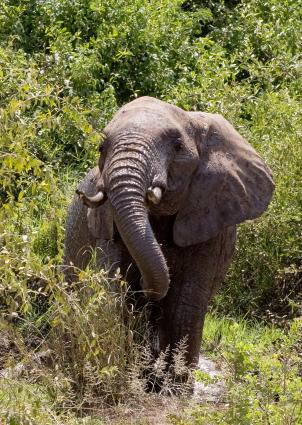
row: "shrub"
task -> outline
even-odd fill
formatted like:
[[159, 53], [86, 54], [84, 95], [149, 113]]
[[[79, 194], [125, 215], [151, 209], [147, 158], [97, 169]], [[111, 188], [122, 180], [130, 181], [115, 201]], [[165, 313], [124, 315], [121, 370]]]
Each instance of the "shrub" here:
[[[78, 388], [86, 390], [81, 381], [87, 383], [100, 363], [102, 393], [112, 385], [113, 399], [121, 392], [120, 376], [125, 367], [123, 352], [116, 353], [119, 342], [107, 342], [114, 351], [114, 362], [105, 365], [106, 351], [103, 358], [93, 355], [95, 348], [107, 344], [101, 325], [93, 325], [94, 306], [106, 315], [105, 299], [114, 312], [112, 325], [124, 345], [129, 333], [122, 323], [117, 298], [106, 298], [100, 275], [83, 275], [85, 290], [77, 296], [65, 290], [54, 270], [61, 260], [65, 213], [72, 191], [87, 169], [95, 164], [104, 127], [120, 105], [142, 95], [152, 95], [190, 110], [202, 110], [224, 114], [259, 152], [272, 168], [276, 185], [274, 198], [266, 214], [257, 221], [239, 226], [237, 254], [225, 284], [215, 301], [215, 309], [227, 315], [242, 314], [276, 322], [288, 326], [288, 318], [301, 315], [301, 251], [301, 165], [302, 161], [301, 136], [301, 15], [299, 2], [292, 0], [277, 2], [273, 0], [244, 2], [229, 0], [178, 0], [150, 1], [46, 0], [2, 0], [0, 14], [0, 297], [3, 320], [10, 325], [15, 339], [25, 346], [37, 347], [51, 329], [74, 345], [77, 356], [82, 360], [77, 364], [75, 358], [69, 358], [52, 333], [61, 375], [68, 384], [64, 391], [71, 392], [69, 383], [78, 380]], [[229, 356], [231, 365], [236, 364], [236, 378], [247, 380], [249, 403], [256, 394], [252, 388], [261, 385], [249, 372], [250, 361], [256, 364], [256, 345], [238, 344]], [[259, 367], [263, 381], [272, 394], [277, 378], [268, 383], [266, 375], [273, 373], [267, 364], [266, 372]], [[277, 350], [278, 357], [272, 361], [281, 380], [282, 354]], [[241, 399], [242, 410], [240, 420], [247, 421], [248, 407]], [[270, 399], [265, 408], [278, 416]], [[34, 394], [42, 394], [41, 399], [48, 401], [40, 387], [35, 387]], [[297, 371], [295, 365], [289, 379], [297, 385], [294, 375]], [[258, 413], [264, 402], [264, 398], [255, 408]], [[100, 284], [99, 292], [93, 285], [93, 279]], [[74, 320], [78, 313], [83, 315], [81, 321]], [[54, 395], [61, 393], [49, 385]], [[241, 397], [233, 388], [236, 400]], [[83, 366], [89, 356], [88, 369]], [[287, 341], [282, 346], [287, 354]], [[141, 370], [137, 365], [136, 376]]]
[[221, 320], [214, 316], [209, 316], [206, 321], [204, 333], [204, 349], [210, 349], [219, 360], [221, 364], [225, 381], [226, 391], [215, 406], [206, 402], [201, 402], [198, 406], [171, 417], [171, 423], [176, 425], [187, 424], [230, 424], [300, 424], [302, 408], [301, 395], [302, 384], [301, 373], [301, 319], [295, 319], [286, 333], [274, 326], [264, 327], [259, 324], [242, 320], [236, 321], [225, 318]]

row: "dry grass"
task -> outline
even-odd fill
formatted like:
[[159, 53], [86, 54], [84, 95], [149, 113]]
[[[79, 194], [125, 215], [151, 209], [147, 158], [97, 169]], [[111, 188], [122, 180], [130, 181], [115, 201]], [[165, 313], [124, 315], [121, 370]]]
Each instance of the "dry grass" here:
[[[136, 311], [134, 305], [129, 302], [130, 296], [129, 290], [124, 282], [118, 279], [113, 282], [105, 273], [86, 270], [80, 273], [80, 282], [71, 287], [59, 279], [48, 281], [48, 299], [44, 301], [44, 310], [34, 317], [19, 314], [14, 321], [6, 320], [2, 322], [1, 341], [2, 345], [0, 378], [4, 387], [7, 406], [23, 388], [30, 386], [37, 389], [29, 405], [41, 404], [39, 393], [47, 393], [45, 404], [49, 404], [59, 412], [68, 412], [76, 417], [86, 416], [101, 417], [109, 423], [119, 423], [121, 417], [129, 423], [130, 419], [140, 422], [147, 414], [149, 423], [163, 423], [163, 417], [167, 415], [179, 401], [179, 397], [189, 393], [192, 384], [191, 373], [185, 364], [186, 341], [182, 341], [174, 351], [172, 364], [168, 364], [169, 347], [154, 361], [145, 310]], [[183, 376], [189, 377], [188, 382], [182, 384]], [[119, 291], [112, 292], [112, 287], [117, 287], [118, 282]], [[24, 398], [24, 409], [29, 401]], [[159, 415], [161, 422], [154, 422]]]

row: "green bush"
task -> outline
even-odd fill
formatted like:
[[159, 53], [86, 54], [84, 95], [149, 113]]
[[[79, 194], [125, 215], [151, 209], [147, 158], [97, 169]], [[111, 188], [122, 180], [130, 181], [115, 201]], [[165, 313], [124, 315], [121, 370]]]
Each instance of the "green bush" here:
[[68, 181], [78, 181], [85, 170], [95, 164], [98, 145], [102, 139], [101, 131], [121, 103], [143, 94], [154, 95], [188, 109], [218, 112], [226, 116], [257, 149], [272, 167], [276, 185], [275, 196], [267, 214], [256, 222], [240, 226], [236, 259], [223, 290], [217, 298], [216, 305], [224, 312], [251, 314], [263, 317], [269, 314], [300, 314], [301, 308], [301, 152], [300, 133], [301, 123], [300, 88], [301, 68], [297, 52], [300, 42], [299, 9], [296, 2], [277, 3], [273, 1], [261, 2], [254, 0], [248, 4], [232, 2], [183, 2], [176, 0], [154, 3], [138, 0], [130, 4], [122, 0], [117, 3], [79, 0], [49, 1], [44, 2], [20, 0], [15, 2], [4, 1], [0, 14], [1, 30], [0, 57], [0, 111], [1, 119], [0, 138], [1, 148], [0, 155], [2, 246], [27, 234], [43, 262], [61, 250], [62, 228], [50, 243], [51, 256], [45, 245], [37, 240], [45, 206], [52, 210], [51, 220], [62, 222], [66, 203], [65, 175], [69, 175]]
[[[60, 284], [55, 269], [61, 260], [66, 210], [76, 184], [87, 170], [95, 164], [104, 127], [121, 104], [143, 95], [151, 95], [188, 109], [222, 113], [259, 152], [271, 166], [276, 184], [274, 198], [268, 210], [260, 219], [239, 226], [236, 256], [225, 283], [214, 302], [214, 309], [231, 316], [240, 315], [268, 320], [287, 326], [289, 318], [301, 315], [302, 250], [301, 135], [302, 120], [301, 99], [302, 68], [300, 51], [302, 46], [301, 8], [300, 1], [253, 0], [248, 2], [233, 0], [168, 0], [151, 2], [146, 0], [103, 0], [2, 0], [0, 11], [0, 300], [3, 323], [29, 336], [24, 344], [34, 344], [36, 335], [51, 331], [53, 324], [49, 320], [51, 301], [55, 303], [57, 315], [56, 329], [59, 336], [65, 320], [72, 322], [79, 304], [73, 299], [74, 311], [69, 309], [68, 318], [62, 316], [65, 304], [56, 298]], [[236, 374], [245, 380], [258, 348], [240, 343], [232, 353], [231, 364], [236, 364]], [[85, 340], [84, 334], [90, 326], [84, 313], [83, 328], [70, 328], [69, 338], [80, 341], [77, 354], [88, 355], [95, 340], [100, 341], [100, 327], [93, 331], [97, 336]], [[267, 382], [268, 371], [262, 370], [263, 381], [269, 389], [277, 382]], [[121, 360], [114, 376], [121, 376], [124, 366]], [[249, 390], [253, 397], [252, 385], [261, 385], [251, 376]], [[114, 378], [111, 382], [116, 391], [120, 392], [119, 381]], [[34, 391], [33, 406], [37, 395], [44, 391], [37, 387]], [[88, 297], [81, 308], [90, 307]], [[61, 370], [69, 364], [61, 361]], [[242, 412], [243, 423], [249, 419]]]
[[174, 416], [171, 421], [174, 425], [191, 424], [206, 425], [225, 424], [229, 425], [246, 424], [260, 425], [265, 424], [301, 424], [302, 403], [301, 398], [302, 383], [301, 374], [301, 336], [302, 324], [300, 319], [294, 320], [287, 333], [273, 326], [264, 328], [255, 322], [237, 321], [225, 319], [221, 320], [214, 316], [209, 316], [206, 322], [204, 336], [204, 348], [210, 348], [215, 354], [222, 364], [222, 375], [225, 382], [226, 391], [214, 408], [210, 403], [202, 402], [195, 408]]

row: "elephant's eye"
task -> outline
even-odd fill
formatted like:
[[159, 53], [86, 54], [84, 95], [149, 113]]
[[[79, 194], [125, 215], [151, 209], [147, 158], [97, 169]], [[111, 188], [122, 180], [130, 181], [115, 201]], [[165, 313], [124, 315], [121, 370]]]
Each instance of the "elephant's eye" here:
[[99, 150], [100, 154], [103, 154], [104, 152], [104, 145], [102, 144], [99, 146]]
[[176, 152], [179, 152], [182, 148], [183, 146], [182, 141], [181, 139], [177, 139], [174, 144], [174, 148]]

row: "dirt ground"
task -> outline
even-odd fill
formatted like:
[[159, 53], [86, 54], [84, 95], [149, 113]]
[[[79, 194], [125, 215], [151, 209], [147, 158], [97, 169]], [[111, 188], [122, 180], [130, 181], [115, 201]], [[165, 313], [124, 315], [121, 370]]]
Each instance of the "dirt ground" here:
[[107, 418], [105, 423], [109, 425], [162, 425], [174, 423], [176, 418], [182, 416], [182, 424], [185, 424], [186, 411], [189, 412], [200, 404], [207, 403], [207, 407], [212, 406], [219, 409], [223, 407], [223, 396], [225, 392], [225, 387], [223, 382], [224, 373], [213, 361], [201, 356], [199, 360], [199, 365], [198, 369], [203, 373], [212, 378], [213, 382], [208, 385], [206, 385], [199, 381], [195, 381], [193, 394], [189, 397], [181, 397], [171, 396], [167, 397], [149, 394], [146, 400], [146, 403], [142, 403], [143, 407], [131, 406], [126, 411], [124, 406], [119, 412], [119, 408]]

